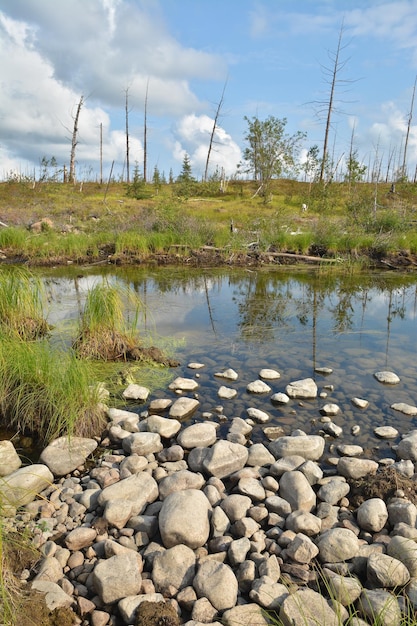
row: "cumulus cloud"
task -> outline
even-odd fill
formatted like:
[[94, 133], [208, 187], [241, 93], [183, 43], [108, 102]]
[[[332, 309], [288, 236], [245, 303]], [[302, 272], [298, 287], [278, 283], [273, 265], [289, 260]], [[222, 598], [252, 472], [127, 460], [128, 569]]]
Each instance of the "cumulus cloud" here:
[[[403, 112], [392, 102], [388, 102], [383, 105], [380, 112], [379, 119], [370, 126], [364, 138], [372, 148], [374, 158], [378, 152], [378, 157], [382, 162], [384, 168], [388, 168], [388, 162], [390, 162], [391, 172], [402, 167], [407, 129], [407, 119]], [[407, 162], [416, 164], [417, 156], [417, 127], [412, 125], [409, 133], [407, 149]], [[411, 179], [414, 175], [414, 171], [409, 171], [408, 174]]]
[[[192, 114], [183, 116], [176, 126], [174, 132], [176, 139], [173, 149], [173, 156], [179, 163], [183, 160], [185, 153], [189, 155], [194, 175], [200, 177], [204, 174], [211, 134], [213, 129], [214, 119], [205, 114], [199, 115]], [[210, 156], [209, 169], [211, 174], [217, 169], [223, 169], [228, 176], [235, 174], [237, 166], [241, 159], [241, 151], [238, 145], [232, 138], [221, 126], [217, 126], [214, 137], [212, 151]]]
[[99, 129], [102, 124], [104, 161], [108, 166], [114, 159], [123, 168], [125, 149], [124, 128], [124, 106], [127, 89], [132, 126], [130, 162], [143, 160], [143, 148], [137, 136], [143, 130], [137, 128], [137, 116], [143, 112], [146, 89], [148, 88], [148, 116], [165, 120], [180, 117], [190, 112], [202, 113], [207, 105], [198, 99], [189, 82], [195, 78], [214, 80], [224, 75], [224, 62], [216, 55], [181, 45], [168, 31], [157, 4], [146, 0], [70, 0], [43, 0], [35, 3], [30, 0], [6, 0], [0, 8], [0, 126], [0, 132], [3, 142], [3, 167], [18, 164], [19, 169], [38, 163], [43, 156], [56, 158], [59, 163], [68, 163], [75, 108], [82, 94], [85, 100], [80, 116], [77, 152], [77, 160], [97, 170], [99, 156]]

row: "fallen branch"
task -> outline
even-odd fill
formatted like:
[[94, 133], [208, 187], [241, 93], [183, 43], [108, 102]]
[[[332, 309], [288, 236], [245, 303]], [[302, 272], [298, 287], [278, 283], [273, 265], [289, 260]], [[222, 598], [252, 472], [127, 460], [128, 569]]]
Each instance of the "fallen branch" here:
[[337, 258], [327, 258], [312, 256], [293, 253], [277, 252], [272, 253], [266, 253], [270, 256], [274, 258], [282, 257], [285, 258], [292, 258], [294, 259], [314, 262], [325, 262], [332, 263], [339, 262], [343, 259]]
[[0, 226], [7, 227], [8, 227], [8, 225], [0, 221]]

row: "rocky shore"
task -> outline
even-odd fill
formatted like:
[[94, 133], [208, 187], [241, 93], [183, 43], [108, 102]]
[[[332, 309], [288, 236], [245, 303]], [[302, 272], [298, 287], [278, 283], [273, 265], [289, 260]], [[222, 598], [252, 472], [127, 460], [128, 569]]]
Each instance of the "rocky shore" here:
[[[124, 390], [127, 408], [130, 402], [141, 406], [140, 412], [107, 407], [108, 425], [102, 436], [93, 439], [60, 437], [43, 450], [38, 463], [24, 467], [11, 441], [0, 441], [0, 496], [10, 529], [29, 529], [42, 556], [33, 570], [21, 572], [22, 584], [44, 593], [50, 610], [65, 606], [72, 611], [72, 624], [99, 626], [122, 625], [164, 626], [209, 624], [219, 626], [260, 626], [270, 623], [296, 626], [348, 624], [352, 626], [398, 626], [407, 614], [410, 624], [416, 623], [417, 607], [417, 503], [416, 491], [417, 431], [411, 430], [394, 446], [396, 458], [372, 460], [360, 445], [336, 443], [341, 433], [335, 417], [340, 409], [327, 399], [322, 408], [320, 433], [312, 435], [297, 429], [287, 436], [278, 426], [268, 426], [268, 413], [248, 406], [247, 418], [226, 416], [224, 407], [216, 405], [211, 413], [199, 414], [198, 385], [200, 363], [190, 363], [190, 378], [176, 378], [164, 399], [149, 399], [149, 390], [133, 383]], [[248, 394], [262, 394], [272, 403], [302, 402], [321, 393], [313, 378], [294, 382], [272, 396], [271, 381], [279, 379], [279, 373], [265, 368], [247, 387]], [[225, 402], [234, 396], [233, 382], [239, 375], [231, 369], [214, 374], [221, 383], [218, 392]], [[363, 482], [367, 487], [380, 478], [393, 489], [369, 497], [357, 487]], [[375, 377], [383, 384], [398, 384], [399, 378], [392, 372], [376, 372]], [[376, 428], [379, 438], [398, 438], [398, 432], [389, 424]], [[262, 444], [251, 441], [252, 428], [261, 423], [266, 437]], [[395, 408], [412, 416], [417, 413], [417, 407], [406, 405]], [[366, 409], [366, 399], [352, 398], [352, 402]], [[219, 437], [220, 423], [228, 432]]]

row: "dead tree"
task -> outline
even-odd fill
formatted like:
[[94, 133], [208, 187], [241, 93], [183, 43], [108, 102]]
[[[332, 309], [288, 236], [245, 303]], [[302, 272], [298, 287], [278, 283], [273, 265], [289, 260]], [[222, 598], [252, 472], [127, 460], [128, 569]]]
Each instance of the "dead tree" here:
[[206, 183], [208, 176], [208, 172], [209, 162], [214, 141], [215, 134], [217, 127], [219, 117], [224, 100], [224, 95], [227, 83], [227, 79], [224, 84], [222, 92], [221, 97], [217, 105], [214, 120], [211, 134], [209, 144], [205, 168], [204, 179]]
[[104, 183], [103, 182], [103, 126], [101, 122], [100, 124], [100, 184]]
[[343, 44], [344, 25], [343, 21], [340, 30], [336, 52], [327, 52], [331, 63], [330, 67], [322, 66], [322, 69], [326, 77], [326, 81], [329, 85], [328, 98], [323, 101], [318, 101], [314, 102], [317, 108], [317, 114], [320, 118], [325, 117], [325, 130], [321, 165], [319, 177], [319, 181], [323, 182], [327, 165], [329, 148], [329, 137], [332, 124], [332, 116], [337, 110], [336, 92], [337, 88], [340, 84], [354, 82], [351, 80], [341, 79], [340, 75], [347, 63], [349, 59], [341, 60], [341, 54], [348, 44]]
[[129, 143], [129, 126], [128, 119], [129, 115], [128, 104], [128, 97], [129, 89], [128, 86], [125, 90], [125, 121], [126, 143], [126, 180], [129, 185], [130, 181], [130, 164]]
[[148, 95], [149, 79], [148, 79], [146, 87], [144, 107], [144, 125], [143, 148], [144, 152], [143, 167], [143, 179], [146, 183], [147, 177], [147, 113]]
[[410, 130], [413, 114], [414, 103], [416, 87], [417, 80], [417, 76], [416, 76], [413, 89], [411, 102], [409, 114], [408, 118], [407, 129], [405, 140], [403, 156], [403, 160], [401, 176], [404, 178], [406, 177], [407, 163], [406, 159], [407, 155], [408, 142], [409, 138]]
[[82, 95], [77, 106], [76, 113], [74, 117], [74, 122], [72, 134], [71, 148], [70, 161], [69, 173], [68, 182], [73, 183], [75, 182], [75, 161], [76, 147], [78, 143], [77, 136], [78, 138], [78, 125], [80, 112], [84, 102], [84, 98]]

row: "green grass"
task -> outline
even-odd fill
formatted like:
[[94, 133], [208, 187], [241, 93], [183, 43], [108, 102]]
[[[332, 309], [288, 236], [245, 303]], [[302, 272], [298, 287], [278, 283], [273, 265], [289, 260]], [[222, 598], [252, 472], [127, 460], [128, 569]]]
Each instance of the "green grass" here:
[[[113, 182], [109, 187], [95, 183], [84, 183], [82, 187], [55, 183], [32, 184], [11, 182], [0, 184], [0, 221], [9, 224], [9, 228], [0, 227], [0, 249], [7, 257], [26, 258], [33, 264], [82, 263], [145, 260], [151, 255], [174, 254], [188, 258], [190, 249], [197, 250], [205, 246], [213, 246], [222, 250], [226, 261], [230, 252], [246, 252], [248, 244], [257, 241], [261, 252], [266, 252], [272, 245], [276, 251], [335, 256], [361, 256], [395, 253], [400, 249], [413, 254], [417, 251], [417, 187], [408, 183], [397, 183], [396, 194], [390, 194], [390, 184], [379, 184], [375, 199], [375, 185], [364, 183], [351, 187], [344, 183], [310, 184], [291, 180], [277, 180], [272, 184], [272, 200], [266, 203], [256, 194], [257, 184], [246, 181], [230, 181], [225, 193], [219, 193], [216, 185], [194, 184], [192, 197], [180, 197], [177, 185], [162, 185], [157, 194], [150, 183], [146, 198], [137, 199], [128, 195], [126, 184]], [[55, 226], [48, 232], [34, 233], [27, 228], [42, 217], [49, 217]], [[231, 233], [230, 226], [232, 219], [238, 232]], [[304, 202], [309, 206], [304, 214], [300, 208]]]
[[49, 329], [45, 319], [44, 309], [46, 300], [42, 282], [24, 268], [20, 267], [10, 268], [6, 267], [0, 269], [0, 326], [5, 333], [26, 339], [33, 339], [45, 335]]
[[51, 347], [46, 339], [28, 343], [16, 338], [3, 335], [0, 342], [0, 378], [2, 382], [0, 390], [0, 412], [4, 425], [19, 432], [34, 433], [40, 441], [45, 443], [62, 434], [75, 434], [91, 436], [100, 432], [105, 423], [102, 412], [99, 408], [100, 394], [94, 379], [94, 371], [89, 364], [76, 358], [74, 353]]

